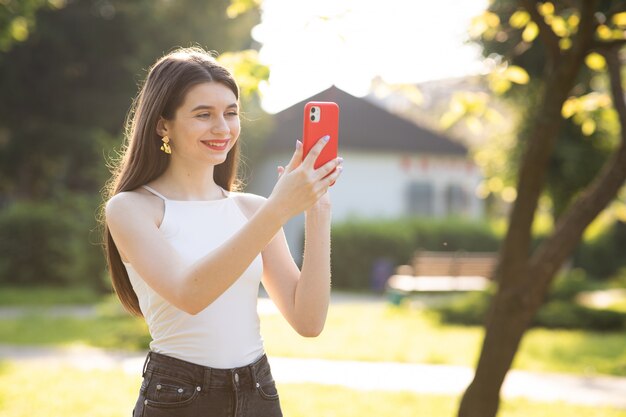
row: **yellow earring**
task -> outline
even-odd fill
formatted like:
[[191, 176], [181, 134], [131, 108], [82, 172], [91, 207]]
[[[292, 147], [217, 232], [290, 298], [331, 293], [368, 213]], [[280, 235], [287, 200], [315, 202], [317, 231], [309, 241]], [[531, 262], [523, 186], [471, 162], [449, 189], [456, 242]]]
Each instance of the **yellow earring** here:
[[170, 139], [169, 138], [168, 136], [165, 136], [161, 138], [163, 143], [160, 149], [167, 154], [171, 154], [171, 148], [169, 144]]

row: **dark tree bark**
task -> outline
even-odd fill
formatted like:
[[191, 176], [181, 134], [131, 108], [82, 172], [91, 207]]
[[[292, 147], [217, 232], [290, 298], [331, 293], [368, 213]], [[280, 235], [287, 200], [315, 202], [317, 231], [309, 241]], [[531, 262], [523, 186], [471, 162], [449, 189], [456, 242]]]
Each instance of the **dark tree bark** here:
[[[555, 36], [548, 25], [539, 24], [542, 41], [546, 43], [549, 63], [543, 79], [544, 90], [541, 104], [537, 111], [520, 168], [518, 180], [518, 196], [510, 215], [508, 232], [500, 252], [500, 257], [495, 277], [498, 287], [487, 318], [485, 336], [474, 379], [463, 396], [458, 413], [458, 417], [494, 417], [498, 411], [501, 386], [515, 356], [523, 336], [533, 317], [542, 304], [556, 273], [579, 242], [586, 227], [614, 198], [626, 179], [626, 107], [620, 73], [619, 49], [622, 42], [599, 45], [592, 40], [597, 26], [595, 14], [597, 2], [586, 0], [581, 3], [579, 32], [569, 53], [555, 52], [554, 43]], [[606, 55], [614, 109], [618, 112], [621, 129], [621, 144], [594, 180], [559, 219], [553, 233], [539, 248], [531, 252], [531, 228], [539, 197], [542, 191], [550, 158], [555, 146], [562, 120], [561, 111], [563, 103], [572, 90], [586, 55], [594, 49]], [[543, 19], [535, 10], [536, 1], [520, 0], [521, 6], [527, 8], [533, 19]]]

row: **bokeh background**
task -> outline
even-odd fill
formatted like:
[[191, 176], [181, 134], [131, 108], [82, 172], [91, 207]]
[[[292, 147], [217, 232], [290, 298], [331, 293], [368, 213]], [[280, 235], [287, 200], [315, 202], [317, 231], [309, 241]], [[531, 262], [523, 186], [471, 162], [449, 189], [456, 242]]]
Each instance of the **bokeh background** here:
[[[549, 416], [566, 413], [582, 416], [626, 416], [626, 200], [622, 125], [626, 120], [612, 87], [620, 73], [626, 16], [624, 2], [537, 2], [503, 0], [420, 2], [233, 0], [0, 0], [0, 416], [119, 416], [131, 412], [140, 382], [139, 370], [150, 339], [143, 322], [124, 313], [112, 293], [101, 246], [101, 190], [122, 147], [125, 117], [141, 82], [154, 60], [177, 46], [202, 46], [233, 71], [242, 89], [244, 163], [241, 172], [247, 191], [268, 196], [276, 179], [276, 166], [287, 162], [300, 135], [303, 103], [311, 99], [333, 100], [341, 105], [340, 151], [346, 162], [342, 181], [333, 187], [333, 302], [325, 332], [317, 340], [302, 339], [291, 331], [264, 295], [258, 302], [268, 354], [276, 359], [279, 388], [286, 416], [419, 415], [433, 416], [475, 415], [459, 409], [459, 402], [478, 365], [488, 377], [475, 383], [494, 402], [505, 374], [511, 368], [499, 408], [501, 416]], [[477, 252], [490, 256], [500, 267], [484, 275], [489, 282], [481, 291], [463, 291], [451, 284], [428, 289], [389, 288], [390, 276], [459, 275], [454, 271], [419, 273], [415, 255], [424, 252], [452, 257]], [[295, 260], [300, 264], [303, 236], [301, 216], [284, 226]], [[290, 375], [288, 368], [311, 372], [312, 360], [336, 370], [323, 378]], [[503, 334], [490, 307], [519, 328], [519, 340]], [[490, 363], [487, 352], [500, 343], [515, 359]], [[520, 307], [498, 310], [504, 288], [512, 288]], [[615, 161], [613, 185], [600, 182], [611, 161]], [[570, 85], [560, 86], [556, 69], [572, 75]], [[361, 364], [370, 377], [356, 377], [349, 363]], [[546, 158], [533, 160], [527, 148], [545, 149]], [[531, 268], [517, 277], [508, 266], [516, 264]], [[544, 253], [555, 253], [553, 265], [539, 262]], [[592, 194], [596, 207], [579, 203]], [[599, 183], [597, 194], [590, 193], [594, 180]], [[370, 378], [380, 384], [355, 383]], [[587, 214], [570, 221], [587, 206]], [[592, 386], [580, 392], [571, 387]]]

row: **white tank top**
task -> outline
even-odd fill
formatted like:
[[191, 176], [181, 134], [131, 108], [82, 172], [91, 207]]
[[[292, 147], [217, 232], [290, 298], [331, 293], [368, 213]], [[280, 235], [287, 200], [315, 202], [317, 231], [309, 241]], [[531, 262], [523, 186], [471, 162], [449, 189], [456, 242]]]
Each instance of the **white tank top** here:
[[[212, 303], [197, 315], [190, 315], [167, 302], [142, 279], [129, 263], [125, 264], [132, 286], [138, 297], [140, 308], [147, 323], [152, 339], [149, 347], [152, 351], [201, 365], [222, 369], [240, 367], [252, 363], [264, 353], [257, 307], [258, 292], [263, 269], [261, 255], [258, 255], [237, 281]], [[164, 216], [159, 229], [185, 262], [192, 263], [218, 247], [241, 228], [248, 220], [230, 194], [223, 190], [226, 198], [209, 201], [187, 201], [169, 200], [148, 186], [143, 187], [164, 200]]]

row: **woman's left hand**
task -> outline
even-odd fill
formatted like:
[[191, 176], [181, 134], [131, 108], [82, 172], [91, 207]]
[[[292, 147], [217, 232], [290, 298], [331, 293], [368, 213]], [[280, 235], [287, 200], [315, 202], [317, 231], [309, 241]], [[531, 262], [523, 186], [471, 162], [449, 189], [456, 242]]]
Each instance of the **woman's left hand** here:
[[305, 211], [306, 215], [330, 212], [331, 208], [331, 204], [330, 195], [328, 191], [320, 197], [310, 208]]

